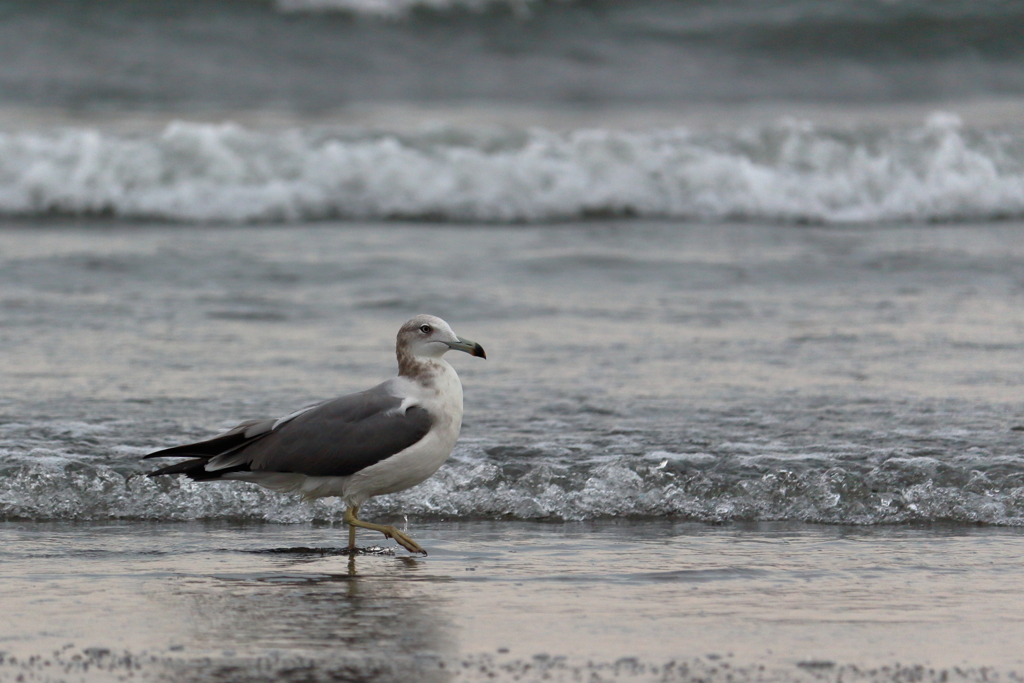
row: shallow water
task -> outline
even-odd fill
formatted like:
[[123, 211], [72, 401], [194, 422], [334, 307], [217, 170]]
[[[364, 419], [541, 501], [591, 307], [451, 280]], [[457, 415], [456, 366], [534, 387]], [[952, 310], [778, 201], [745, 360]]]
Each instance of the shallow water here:
[[998, 679], [1022, 667], [1021, 575], [1024, 541], [1019, 530], [816, 527], [800, 525], [710, 526], [651, 521], [556, 525], [520, 522], [428, 522], [410, 528], [432, 554], [427, 558], [339, 555], [342, 528], [302, 525], [4, 523], [0, 528], [0, 585], [6, 614], [0, 629], [0, 679], [7, 680], [149, 680], [706, 680], [967, 680]]
[[421, 487], [373, 502], [373, 513], [445, 518], [583, 519], [666, 515], [699, 521], [774, 520], [869, 524], [915, 521], [1024, 525], [1024, 465], [1020, 453], [1024, 255], [1017, 224], [833, 228], [621, 222], [553, 226], [457, 228], [427, 225], [361, 224], [234, 228], [29, 223], [4, 228], [0, 242], [0, 338], [3, 344], [0, 468], [0, 517], [33, 520], [150, 519], [340, 520], [341, 508], [330, 501], [311, 506], [245, 486], [145, 479], [140, 455], [214, 432], [245, 418], [284, 414], [313, 402], [372, 385], [394, 373], [394, 330], [413, 313], [428, 312], [447, 318], [458, 333], [484, 344], [490, 359], [452, 357], [466, 389], [464, 434], [449, 465]]

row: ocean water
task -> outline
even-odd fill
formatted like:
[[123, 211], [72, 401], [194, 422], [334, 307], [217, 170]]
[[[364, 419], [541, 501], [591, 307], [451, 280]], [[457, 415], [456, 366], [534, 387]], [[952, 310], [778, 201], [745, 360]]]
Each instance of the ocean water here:
[[[0, 514], [0, 680], [579, 680], [982, 681], [1019, 679], [1020, 533], [1024, 526], [1024, 411], [1020, 408], [1024, 322], [1024, 7], [1009, 1], [318, 0], [82, 3], [0, 1]], [[421, 311], [439, 315], [487, 349], [489, 359], [451, 358], [465, 385], [466, 423], [452, 459], [424, 485], [367, 503], [363, 516], [404, 525], [432, 554], [416, 561], [385, 548], [353, 559], [338, 554], [347, 537], [338, 500], [307, 503], [248, 485], [147, 478], [146, 453], [377, 383], [395, 373], [394, 336], [402, 321]]]
[[414, 219], [492, 223], [563, 221], [597, 216], [808, 223], [920, 222], [1019, 218], [1024, 212], [1024, 47], [1024, 12], [1018, 3], [993, 0], [862, 0], [753, 2], [510, 0], [311, 0], [130, 3], [8, 2], [0, 9], [0, 214], [21, 217], [64, 215], [207, 223], [295, 222], [331, 219]]

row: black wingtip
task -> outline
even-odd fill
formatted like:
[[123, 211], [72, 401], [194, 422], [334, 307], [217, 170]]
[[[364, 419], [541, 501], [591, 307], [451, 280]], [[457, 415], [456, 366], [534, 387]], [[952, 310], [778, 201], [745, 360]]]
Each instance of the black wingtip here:
[[486, 354], [484, 349], [479, 343], [475, 343], [473, 348], [472, 355], [476, 357], [480, 357], [486, 360]]
[[210, 457], [208, 453], [198, 452], [194, 448], [190, 448], [191, 445], [173, 447], [150, 453], [140, 459], [147, 459], [167, 457]]

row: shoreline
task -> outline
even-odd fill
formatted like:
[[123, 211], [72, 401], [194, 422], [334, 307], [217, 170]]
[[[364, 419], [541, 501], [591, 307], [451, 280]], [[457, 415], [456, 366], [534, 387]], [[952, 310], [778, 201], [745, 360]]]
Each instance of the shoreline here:
[[[90, 524], [5, 522], [0, 525], [0, 588], [6, 596], [8, 622], [0, 634], [0, 681], [26, 671], [43, 681], [46, 658], [71, 662], [71, 651], [115, 672], [129, 660], [144, 680], [176, 671], [191, 681], [223, 668], [242, 674], [234, 680], [260, 680], [303, 664], [313, 680], [328, 680], [340, 670], [359, 671], [371, 680], [398, 680], [414, 672], [423, 680], [451, 680], [452, 666], [492, 680], [576, 680], [583, 675], [602, 680], [761, 680], [767, 670], [777, 680], [896, 680], [917, 669], [921, 680], [969, 680], [1024, 671], [1024, 657], [1015, 645], [1024, 634], [1024, 596], [1014, 590], [1024, 576], [1024, 530], [966, 527], [937, 529], [826, 527], [790, 523], [716, 526], [618, 520], [612, 523], [428, 522], [415, 524], [409, 532], [432, 553], [426, 559], [397, 555], [349, 557], [320, 549], [344, 546], [344, 530], [310, 525], [129, 523]], [[369, 533], [359, 537], [360, 546], [382, 540]]]

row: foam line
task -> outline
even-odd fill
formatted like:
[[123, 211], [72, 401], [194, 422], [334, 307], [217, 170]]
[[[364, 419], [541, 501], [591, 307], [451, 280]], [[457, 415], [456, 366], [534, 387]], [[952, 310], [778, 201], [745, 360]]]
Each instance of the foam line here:
[[0, 213], [11, 216], [96, 215], [133, 219], [231, 223], [333, 219], [427, 218], [454, 221], [510, 222], [566, 220], [597, 216], [630, 216], [692, 220], [748, 220], [782, 222], [859, 223], [1004, 219], [1024, 215], [1024, 130], [967, 130], [953, 114], [934, 114], [921, 126], [890, 129], [823, 130], [797, 121], [719, 133], [675, 129], [641, 132], [595, 129], [559, 133], [538, 129], [481, 134], [457, 130], [404, 135], [364, 132], [324, 135], [301, 129], [269, 134], [231, 124], [172, 123], [158, 135], [122, 136], [85, 129], [0, 134]]

